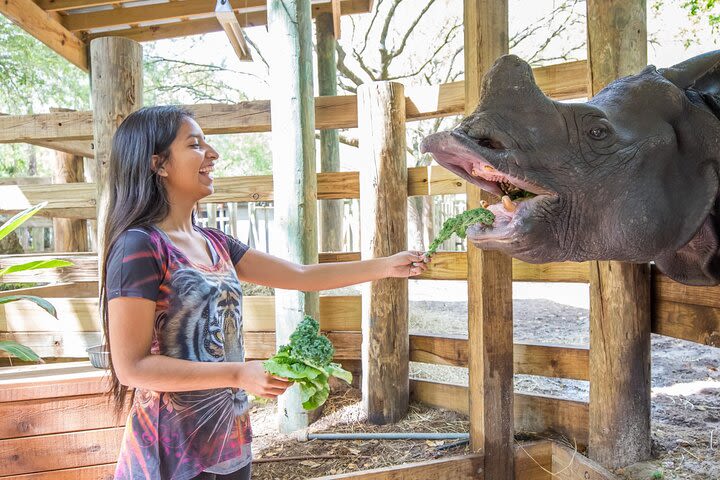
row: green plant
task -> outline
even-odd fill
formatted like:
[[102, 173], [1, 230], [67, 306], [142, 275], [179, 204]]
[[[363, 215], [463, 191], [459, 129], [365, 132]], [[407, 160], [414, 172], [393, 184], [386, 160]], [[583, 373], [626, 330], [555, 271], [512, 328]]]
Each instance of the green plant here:
[[664, 478], [664, 474], [662, 471], [658, 470], [653, 473], [651, 479], [654, 480], [661, 480]]
[[495, 218], [492, 212], [484, 208], [477, 208], [468, 210], [448, 219], [444, 222], [441, 230], [431, 244], [426, 254], [429, 257], [435, 254], [440, 245], [454, 234], [461, 238], [465, 238], [468, 227], [477, 223], [482, 223], [489, 226], [493, 224]]
[[[73, 264], [67, 260], [52, 259], [46, 260], [38, 260], [0, 268], [0, 279], [6, 274], [25, 271], [69, 266]], [[48, 202], [44, 202], [33, 207], [31, 207], [17, 214], [11, 218], [0, 227], [0, 241], [16, 229], [23, 223], [45, 206]], [[42, 362], [41, 358], [30, 348], [14, 341], [8, 340], [0, 340], [0, 351], [4, 351], [23, 360]], [[0, 297], [0, 304], [8, 303], [21, 300], [31, 301], [57, 319], [57, 314], [53, 305], [45, 299], [33, 295], [20, 294], [16, 295], [9, 295]]]
[[291, 336], [289, 344], [281, 346], [277, 354], [263, 363], [267, 373], [292, 380], [300, 386], [302, 406], [308, 411], [319, 407], [326, 401], [329, 395], [329, 377], [334, 376], [348, 383], [352, 383], [352, 374], [342, 368], [339, 364], [331, 363], [335, 350], [328, 338], [319, 334], [319, 323], [310, 316], [306, 315]]

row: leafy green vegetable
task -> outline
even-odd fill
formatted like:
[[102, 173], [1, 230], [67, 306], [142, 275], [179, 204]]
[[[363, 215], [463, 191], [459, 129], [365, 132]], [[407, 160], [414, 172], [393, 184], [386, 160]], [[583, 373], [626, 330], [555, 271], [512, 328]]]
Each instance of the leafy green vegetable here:
[[482, 223], [491, 227], [495, 219], [494, 214], [490, 211], [484, 208], [477, 208], [468, 210], [448, 219], [444, 222], [441, 230], [431, 244], [426, 254], [429, 257], [435, 254], [440, 245], [454, 234], [461, 238], [465, 238], [468, 227], [477, 223]]
[[319, 407], [327, 400], [330, 391], [328, 381], [330, 376], [334, 376], [348, 383], [352, 383], [352, 374], [344, 369], [338, 363], [331, 363], [335, 350], [329, 339], [319, 333], [319, 325], [317, 321], [307, 314], [291, 336], [289, 344], [281, 346], [278, 352], [263, 364], [267, 373], [292, 380], [300, 386], [302, 406], [308, 411]]

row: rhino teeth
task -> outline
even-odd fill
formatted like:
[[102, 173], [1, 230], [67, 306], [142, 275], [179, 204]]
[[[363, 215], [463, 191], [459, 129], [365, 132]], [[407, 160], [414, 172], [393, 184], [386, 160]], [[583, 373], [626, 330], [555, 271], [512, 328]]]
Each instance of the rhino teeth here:
[[502, 202], [505, 209], [509, 212], [515, 212], [517, 208], [517, 207], [511, 200], [509, 196], [506, 195], [502, 197]]

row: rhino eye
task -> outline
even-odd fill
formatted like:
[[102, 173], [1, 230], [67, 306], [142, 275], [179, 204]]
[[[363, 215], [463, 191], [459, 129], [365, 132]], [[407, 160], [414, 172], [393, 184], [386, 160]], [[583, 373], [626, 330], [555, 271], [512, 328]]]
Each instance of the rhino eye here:
[[608, 134], [608, 130], [605, 127], [601, 126], [594, 126], [588, 131], [588, 135], [594, 140], [602, 140], [606, 138]]

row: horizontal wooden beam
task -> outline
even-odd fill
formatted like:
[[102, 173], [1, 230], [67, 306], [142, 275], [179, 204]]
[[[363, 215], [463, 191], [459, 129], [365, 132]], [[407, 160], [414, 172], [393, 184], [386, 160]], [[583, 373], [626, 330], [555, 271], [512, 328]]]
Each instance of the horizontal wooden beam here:
[[618, 477], [597, 463], [580, 454], [576, 451], [552, 441], [552, 466], [553, 478], [556, 480], [574, 480], [578, 479], [589, 480], [620, 480]]
[[695, 305], [716, 308], [720, 308], [720, 286], [709, 286], [709, 287], [685, 285], [674, 281], [660, 272], [657, 268], [653, 266], [652, 271], [652, 288], [655, 301], [661, 302], [665, 301]]
[[[162, 22], [175, 19], [205, 14], [209, 15], [214, 13], [216, 0], [181, 0], [172, 2], [137, 6], [126, 6], [121, 3], [116, 8], [101, 10], [78, 14], [70, 14], [63, 17], [63, 23], [67, 29], [75, 32], [96, 29], [151, 22]], [[256, 7], [265, 3], [261, 0], [248, 0], [249, 4]], [[236, 1], [237, 6], [241, 3]]]
[[3, 0], [0, 4], [0, 14], [4, 15], [15, 24], [40, 41], [74, 65], [88, 72], [88, 60], [86, 44], [62, 25], [56, 21], [56, 17], [44, 11], [31, 0]]
[[[587, 347], [574, 346], [547, 345], [534, 343], [516, 342], [513, 348], [515, 373], [582, 380], [589, 380], [589, 356]], [[444, 336], [412, 334], [410, 338], [410, 360], [418, 362], [466, 367], [468, 363], [468, 342], [466, 336]]]
[[[0, 255], [0, 267], [19, 264], [30, 261], [52, 258], [66, 259], [74, 265], [62, 268], [19, 272], [6, 275], [4, 280], [8, 282], [25, 283], [47, 283], [56, 284], [49, 287], [38, 287], [33, 291], [47, 297], [72, 297], [81, 298], [89, 295], [94, 296], [97, 284], [91, 286], [86, 282], [97, 282], [97, 253], [51, 253], [38, 255], [29, 254], [23, 255]], [[586, 270], [586, 264], [570, 264], [574, 269], [575, 274], [569, 274], [574, 270], [563, 263], [539, 265], [526, 263], [513, 259], [513, 281], [574, 282], [587, 282], [583, 275]], [[448, 273], [448, 270], [437, 269], [437, 264], [444, 265], [451, 263], [463, 265], [456, 259], [460, 258], [465, 262], [466, 252], [439, 252], [434, 255], [429, 270], [417, 278], [434, 280], [465, 279], [468, 270], [459, 268]], [[361, 260], [359, 252], [319, 253], [319, 263], [353, 261]], [[83, 282], [79, 286], [68, 282]]]
[[[214, 2], [209, 10], [206, 3], [199, 2], [195, 5], [188, 1], [181, 1], [179, 6], [174, 10], [174, 15], [170, 16], [155, 5], [149, 5], [119, 9], [122, 16], [114, 19], [109, 15], [105, 15], [100, 11], [71, 16], [80, 18], [71, 19], [69, 14], [67, 20], [71, 29], [83, 31], [86, 41], [105, 36], [119, 36], [141, 42], [203, 34], [222, 30], [222, 26], [212, 14], [214, 10]], [[240, 28], [254, 27], [267, 24], [266, 10], [247, 11], [242, 4], [240, 8], [234, 8]], [[343, 15], [347, 15], [370, 12], [370, 0], [343, 0]], [[331, 10], [330, 3], [314, 3], [311, 8], [313, 18], [320, 14]], [[144, 26], [135, 26], [140, 22]], [[122, 26], [127, 26], [130, 28], [117, 28]], [[209, 15], [206, 17], [196, 18], [203, 15]], [[172, 19], [180, 20], [173, 23]]]
[[[579, 447], [587, 445], [589, 421], [587, 402], [577, 401], [547, 396], [533, 395], [515, 393], [514, 402], [514, 421], [516, 432], [542, 432], [553, 431], [566, 436], [571, 441], [576, 441]], [[468, 387], [422, 380], [411, 380], [412, 397], [416, 400], [434, 407], [442, 408], [467, 414], [469, 410]]]
[[[0, 305], [0, 333], [64, 331], [71, 332], [101, 332], [98, 299], [94, 298], [53, 298], [51, 302], [57, 310], [57, 320], [30, 301], [13, 302]], [[322, 296], [320, 302], [320, 326], [325, 331], [360, 331], [360, 296]], [[274, 297], [256, 296], [248, 296], [243, 299], [243, 328], [245, 332], [263, 331], [274, 332], [275, 328], [274, 313]]]
[[[92, 140], [92, 112], [57, 112], [55, 113], [0, 117], [0, 143], [26, 142], [41, 140]], [[194, 112], [196, 119], [206, 134], [217, 134], [263, 132], [270, 132], [270, 104], [268, 100], [256, 100], [233, 105], [217, 104], [187, 105], [188, 109]], [[462, 114], [464, 109], [464, 82], [456, 82], [437, 86], [406, 88], [406, 120], [411, 121]], [[555, 99], [567, 99], [585, 95], [586, 83], [585, 61], [534, 68], [534, 72], [537, 77], [547, 82], [558, 82], [562, 85], [575, 85], [574, 89], [564, 86], [558, 88], [554, 84], [538, 82], [539, 87]], [[316, 129], [345, 128], [357, 128], [357, 99], [355, 95], [323, 96], [315, 98]]]
[[94, 158], [93, 142], [89, 140], [38, 140], [26, 143], [33, 145], [87, 158]]
[[37, 473], [13, 476], [13, 480], [66, 480], [89, 479], [108, 479], [113, 478], [116, 467], [116, 462], [105, 464], [79, 467], [58, 469]]
[[116, 416], [107, 396], [102, 394], [54, 398], [7, 403], [0, 401], [0, 440], [68, 432], [75, 431], [124, 426], [125, 422], [125, 416]]
[[664, 301], [660, 301], [653, 304], [652, 326], [651, 330], [653, 333], [686, 340], [706, 345], [720, 348], [720, 309], [711, 307]]
[[[0, 185], [0, 214], [20, 211], [44, 201], [49, 203], [39, 214], [43, 216], [77, 218], [95, 218], [96, 189], [94, 183], [66, 183], [68, 184], [32, 185]], [[202, 203], [246, 202], [273, 201], [273, 183], [272, 176], [262, 176], [224, 177], [214, 181], [215, 193], [203, 199]], [[408, 192], [412, 196], [462, 193], [465, 182], [443, 167], [415, 167], [408, 169]], [[326, 172], [317, 174], [317, 194], [319, 199], [334, 199], [359, 198], [359, 172]]]
[[484, 456], [480, 453], [460, 456], [406, 464], [336, 475], [317, 477], [313, 480], [336, 480], [347, 479], [370, 480], [481, 480], [485, 478], [483, 474]]
[[90, 365], [90, 361], [82, 362], [47, 364], [0, 368], [0, 403], [69, 396], [90, 395], [106, 393], [109, 388], [108, 378], [105, 370], [96, 369]]
[[42, 9], [48, 12], [60, 11], [95, 7], [114, 4], [120, 4], [129, 2], [135, 0], [36, 0], [37, 5]]
[[0, 463], [3, 467], [2, 473], [16, 479], [18, 475], [50, 471], [69, 468], [76, 468], [85, 466], [88, 459], [88, 451], [92, 452], [93, 462], [99, 464], [116, 462], [123, 433], [125, 427], [114, 427], [101, 429], [45, 435], [23, 438], [0, 440]]

